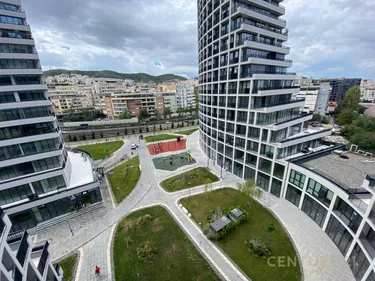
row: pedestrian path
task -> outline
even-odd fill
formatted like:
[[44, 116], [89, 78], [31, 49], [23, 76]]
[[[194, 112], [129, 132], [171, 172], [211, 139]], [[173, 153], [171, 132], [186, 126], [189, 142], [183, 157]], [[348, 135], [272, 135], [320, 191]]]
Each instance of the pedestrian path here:
[[[187, 137], [187, 147], [196, 161], [195, 165], [185, 166], [173, 172], [160, 171], [155, 169], [151, 158], [148, 153], [146, 143], [140, 140], [139, 154], [142, 173], [136, 186], [126, 199], [115, 207], [108, 203], [108, 196], [103, 208], [92, 213], [83, 215], [69, 220], [71, 233], [64, 223], [50, 228], [37, 233], [38, 240], [50, 240], [54, 249], [54, 260], [78, 248], [83, 253], [80, 260], [76, 281], [85, 280], [95, 280], [94, 269], [96, 264], [102, 268], [102, 280], [115, 280], [111, 274], [110, 253], [111, 238], [115, 225], [124, 217], [136, 210], [156, 205], [161, 205], [168, 209], [174, 218], [203, 255], [219, 273], [223, 276], [225, 280], [238, 281], [249, 280], [241, 272], [212, 242], [208, 240], [196, 224], [181, 211], [177, 204], [178, 200], [187, 196], [192, 196], [204, 192], [204, 186], [197, 187], [172, 193], [165, 192], [158, 184], [162, 180], [196, 167], [205, 167], [209, 166], [212, 172], [219, 176], [221, 172], [221, 167], [212, 164], [199, 148], [198, 137], [199, 131]], [[301, 211], [285, 200], [277, 198], [266, 193], [261, 202], [273, 211], [280, 220], [293, 239], [296, 247], [300, 255], [304, 271], [304, 281], [315, 281], [319, 280], [332, 281], [354, 281], [352, 274], [342, 255], [324, 232], [308, 217]], [[223, 179], [213, 185], [213, 190], [225, 187], [234, 187], [244, 181], [233, 174], [223, 171]], [[320, 263], [317, 270], [313, 270], [314, 266], [311, 262], [312, 255], [326, 261]], [[125, 153], [126, 147], [116, 155]], [[326, 251], [330, 255], [323, 255]], [[305, 239], [309, 235], [313, 236]]]

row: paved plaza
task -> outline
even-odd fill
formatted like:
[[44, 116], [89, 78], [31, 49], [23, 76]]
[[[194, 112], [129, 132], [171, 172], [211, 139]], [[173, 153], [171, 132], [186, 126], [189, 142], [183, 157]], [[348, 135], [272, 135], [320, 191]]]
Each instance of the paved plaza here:
[[[102, 267], [102, 276], [99, 280], [114, 281], [111, 258], [111, 246], [115, 225], [124, 217], [137, 210], [154, 205], [161, 205], [166, 208], [202, 254], [221, 276], [223, 280], [249, 280], [219, 249], [215, 244], [208, 240], [196, 224], [182, 212], [178, 205], [179, 199], [204, 192], [204, 186], [194, 188], [171, 193], [166, 192], [158, 185], [162, 180], [190, 169], [190, 165], [182, 167], [175, 171], [164, 171], [155, 169], [152, 159], [149, 155], [146, 143], [142, 140], [132, 137], [125, 140], [125, 145], [110, 157], [98, 163], [102, 167], [106, 169], [113, 166], [131, 152], [130, 145], [135, 142], [140, 144], [138, 152], [141, 165], [141, 176], [137, 185], [125, 200], [116, 206], [113, 203], [109, 190], [104, 186], [102, 190], [104, 207], [83, 215], [69, 218], [59, 224], [43, 230], [31, 230], [31, 234], [35, 236], [36, 240], [50, 240], [53, 247], [53, 259], [58, 259], [74, 251], [79, 250], [80, 256], [77, 272], [76, 280], [97, 280], [94, 274], [95, 265]], [[305, 281], [315, 281], [319, 280], [332, 281], [355, 281], [350, 269], [341, 253], [327, 235], [307, 216], [290, 203], [269, 194], [264, 194], [261, 200], [263, 204], [271, 210], [283, 224], [293, 241], [301, 259]], [[201, 167], [209, 165], [210, 171], [220, 177], [220, 167], [212, 164], [202, 152], [199, 147], [198, 138], [199, 133], [197, 132], [187, 137], [187, 146], [196, 162], [195, 167]], [[224, 187], [236, 187], [242, 180], [232, 174], [224, 172], [222, 180], [213, 184], [213, 189], [218, 189]]]

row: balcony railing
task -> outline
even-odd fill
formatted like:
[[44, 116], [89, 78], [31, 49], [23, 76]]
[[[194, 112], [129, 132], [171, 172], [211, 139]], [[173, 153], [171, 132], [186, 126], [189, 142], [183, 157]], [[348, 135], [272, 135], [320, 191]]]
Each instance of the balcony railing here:
[[280, 19], [279, 16], [273, 14], [262, 9], [245, 4], [241, 3], [236, 3], [236, 7], [235, 5], [232, 9], [232, 13], [233, 13], [237, 12], [238, 8], [243, 8], [263, 15], [280, 21], [283, 22], [287, 22], [283, 19]]
[[231, 24], [231, 31], [237, 30], [237, 29], [241, 28], [241, 25], [244, 24], [250, 25], [258, 28], [266, 30], [272, 32], [284, 35], [286, 36], [287, 34], [287, 32], [283, 33], [280, 29], [274, 28], [261, 23], [256, 22], [246, 19], [242, 19], [244, 20], [238, 21], [236, 22]]
[[281, 61], [288, 62], [292, 63], [293, 61], [288, 59], [278, 58], [270, 58], [264, 55], [259, 55], [251, 54], [247, 54], [249, 55], [244, 55], [242, 61], [246, 61], [250, 58], [257, 58], [271, 60]]
[[252, 93], [255, 94], [259, 92], [260, 91], [275, 90], [292, 89], [300, 88], [300, 86], [270, 86], [272, 87], [267, 87], [253, 88], [253, 89]]
[[244, 45], [245, 43], [245, 41], [250, 41], [262, 44], [264, 44], [281, 48], [285, 49], [289, 49], [289, 47], [283, 46], [281, 43], [271, 42], [264, 39], [259, 39], [255, 37], [248, 37], [246, 38], [241, 38], [238, 40], [237, 41], [237, 46]]
[[306, 100], [304, 99], [298, 99], [300, 100], [289, 101], [277, 103], [270, 103], [254, 104], [250, 107], [253, 109], [266, 108], [279, 106], [284, 105], [298, 103], [303, 102]]
[[255, 74], [264, 74], [281, 75], [296, 75], [296, 73], [288, 72], [282, 72], [270, 71], [266, 70], [264, 71], [257, 71], [253, 73], [254, 72], [248, 73], [244, 73], [246, 74], [242, 73], [241, 76], [241, 78], [250, 78]]

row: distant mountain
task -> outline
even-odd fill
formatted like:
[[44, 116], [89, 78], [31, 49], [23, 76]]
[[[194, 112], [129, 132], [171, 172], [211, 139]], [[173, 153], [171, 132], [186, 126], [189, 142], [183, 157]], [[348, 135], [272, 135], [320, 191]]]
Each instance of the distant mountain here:
[[107, 78], [126, 79], [130, 79], [136, 82], [148, 82], [163, 83], [171, 81], [176, 81], [187, 80], [187, 78], [180, 76], [172, 74], [166, 74], [158, 76], [154, 76], [144, 73], [133, 73], [135, 74], [120, 73], [113, 71], [108, 70], [96, 71], [84, 71], [76, 70], [56, 69], [44, 71], [44, 77], [59, 75], [64, 74], [73, 74], [86, 75], [92, 78]]

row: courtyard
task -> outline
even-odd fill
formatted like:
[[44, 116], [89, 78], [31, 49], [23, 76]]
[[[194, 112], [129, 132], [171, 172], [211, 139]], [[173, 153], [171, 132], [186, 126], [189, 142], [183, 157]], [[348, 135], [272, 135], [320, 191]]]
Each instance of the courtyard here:
[[[265, 208], [255, 200], [249, 196], [235, 189], [227, 188], [183, 199], [179, 202], [192, 214], [192, 218], [200, 225], [204, 232], [212, 221], [209, 218], [214, 215], [223, 216], [231, 209], [236, 207], [243, 211], [247, 214], [247, 219], [221, 240], [214, 242], [254, 281], [264, 281], [275, 280], [276, 275], [278, 281], [297, 281], [301, 280], [301, 274], [300, 267], [297, 255], [289, 238], [284, 229], [276, 218]], [[250, 250], [244, 243], [254, 238], [263, 241], [271, 253], [269, 255], [259, 256]], [[269, 259], [276, 260], [280, 257], [284, 257], [296, 262], [295, 266], [286, 267], [270, 266]]]
[[152, 207], [135, 212], [121, 221], [118, 225], [114, 238], [113, 252], [114, 254], [114, 265], [115, 277], [117, 281], [133, 280], [172, 281], [178, 280], [181, 281], [196, 280], [213, 281], [220, 280], [215, 273], [179, 227], [164, 208], [160, 207]]

